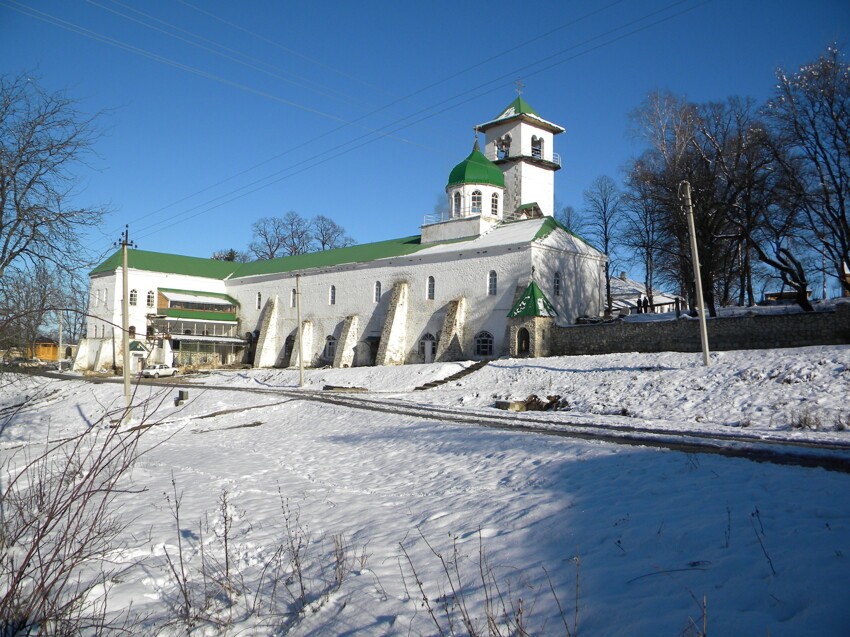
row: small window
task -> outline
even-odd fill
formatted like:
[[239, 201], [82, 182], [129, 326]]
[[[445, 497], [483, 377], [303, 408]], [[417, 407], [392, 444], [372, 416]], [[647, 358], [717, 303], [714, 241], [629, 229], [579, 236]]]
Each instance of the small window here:
[[132, 289], [129, 294], [129, 305], [132, 306], [137, 306], [138, 294], [136, 289]]
[[498, 193], [493, 193], [491, 197], [491, 214], [494, 216], [498, 216], [499, 212], [499, 197]]
[[108, 289], [103, 289], [102, 300], [103, 305], [106, 306], [108, 305]]
[[262, 296], [261, 292], [257, 292], [256, 295], [256, 309], [261, 309], [262, 305]]
[[430, 300], [434, 300], [435, 296], [435, 279], [433, 276], [429, 276], [427, 280], [426, 299]]
[[474, 342], [474, 352], [475, 356], [484, 357], [493, 355], [493, 336], [489, 332], [483, 331], [475, 335]]
[[380, 302], [381, 296], [381, 285], [380, 281], [376, 281], [374, 285], [374, 302], [376, 303]]
[[481, 214], [482, 210], [482, 195], [481, 191], [477, 190], [473, 192], [471, 198], [472, 203], [471, 210], [471, 214]]
[[329, 305], [335, 305], [336, 299], [336, 289], [334, 285], [331, 285], [329, 289]]
[[335, 356], [336, 347], [337, 341], [333, 336], [327, 336], [323, 356], [327, 360], [333, 360]]
[[553, 296], [561, 296], [561, 288], [562, 278], [561, 274], [558, 270], [554, 275], [553, 284]]
[[297, 292], [295, 288], [294, 287], [291, 291], [290, 300], [290, 305], [292, 308], [296, 307], [297, 297]]
[[453, 200], [452, 217], [461, 217], [461, 196], [459, 192], [455, 192], [453, 196]]
[[129, 338], [131, 339], [135, 339], [136, 337], [136, 327], [134, 326], [129, 326], [128, 328]]
[[543, 139], [533, 136], [531, 142], [532, 158], [543, 159]]
[[497, 274], [495, 270], [490, 270], [488, 277], [488, 295], [497, 295]]
[[148, 308], [154, 308], [155, 299], [155, 295], [153, 291], [148, 291], [147, 295], [146, 296], [146, 304]]

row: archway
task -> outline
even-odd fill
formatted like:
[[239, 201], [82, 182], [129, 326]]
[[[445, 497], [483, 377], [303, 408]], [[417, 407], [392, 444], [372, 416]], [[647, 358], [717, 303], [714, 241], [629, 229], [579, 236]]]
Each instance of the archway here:
[[530, 353], [530, 336], [528, 330], [524, 327], [517, 330], [517, 355], [526, 356]]

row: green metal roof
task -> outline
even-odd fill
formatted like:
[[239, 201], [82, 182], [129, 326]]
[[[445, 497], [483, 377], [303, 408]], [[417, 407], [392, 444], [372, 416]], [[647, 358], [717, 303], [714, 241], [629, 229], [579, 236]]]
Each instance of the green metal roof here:
[[[225, 279], [235, 271], [241, 264], [210, 259], [128, 249], [128, 267], [135, 269], [216, 279]], [[114, 271], [122, 266], [122, 255], [119, 249], [91, 271], [89, 275], [94, 275]]]
[[238, 301], [232, 297], [226, 294], [220, 293], [192, 290], [165, 288], [158, 288], [158, 291], [164, 293], [172, 293], [203, 297], [211, 297], [224, 300], [232, 305], [236, 306], [240, 305]]
[[330, 250], [258, 261], [241, 264], [233, 278], [279, 273], [334, 266], [352, 263], [362, 263], [382, 259], [408, 255], [437, 244], [421, 244], [419, 235], [352, 246]]
[[538, 113], [520, 96], [518, 96], [494, 119], [498, 120], [523, 114], [533, 115], [537, 117], [540, 117]]
[[527, 317], [539, 316], [546, 317], [552, 317], [557, 316], [557, 312], [541, 290], [534, 281], [532, 281], [508, 313], [508, 318]]
[[471, 154], [463, 161], [453, 168], [449, 176], [447, 187], [462, 184], [487, 184], [505, 188], [504, 175], [498, 166], [483, 155], [480, 151], [477, 139]]
[[178, 308], [162, 308], [157, 310], [158, 314], [171, 318], [175, 318], [191, 320], [226, 321], [236, 322], [237, 318], [236, 313], [230, 312], [223, 312], [196, 310], [190, 310]]

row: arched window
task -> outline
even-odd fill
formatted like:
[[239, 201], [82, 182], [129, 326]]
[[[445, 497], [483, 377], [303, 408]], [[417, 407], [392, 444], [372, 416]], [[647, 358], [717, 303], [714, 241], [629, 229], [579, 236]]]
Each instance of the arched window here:
[[493, 295], [494, 297], [497, 293], [497, 274], [495, 270], [490, 270], [488, 277], [488, 295]]
[[257, 292], [256, 295], [256, 309], [261, 309], [262, 305], [262, 296], [261, 292]]
[[493, 193], [491, 197], [491, 214], [494, 216], [498, 216], [499, 212], [499, 197], [498, 193]]
[[296, 307], [297, 291], [294, 287], [291, 291], [290, 300], [290, 306], [294, 308], [294, 307]]
[[380, 281], [376, 281], [374, 285], [374, 302], [376, 303], [380, 302], [381, 294], [381, 283]]
[[531, 145], [532, 157], [534, 158], [543, 159], [543, 139], [536, 136], [532, 136]]
[[136, 327], [134, 326], [129, 326], [128, 328], [129, 338], [131, 339], [135, 339], [136, 337]]
[[102, 300], [103, 305], [106, 306], [108, 305], [108, 289], [103, 289]]
[[455, 192], [453, 196], [453, 200], [452, 215], [454, 217], [461, 217], [461, 196], [459, 192]]
[[153, 291], [148, 291], [147, 295], [146, 296], [146, 304], [148, 308], [154, 308], [155, 299], [155, 295]]
[[132, 289], [129, 294], [129, 305], [132, 306], [137, 306], [138, 294], [136, 289]]
[[472, 192], [471, 200], [472, 204], [471, 207], [471, 214], [481, 214], [482, 210], [482, 194], [480, 190], [476, 190]]
[[430, 300], [434, 300], [435, 296], [435, 279], [433, 276], [429, 276], [427, 280], [426, 295], [426, 299]]
[[335, 356], [336, 347], [337, 341], [333, 336], [327, 336], [323, 356], [327, 360], [333, 360]]
[[335, 305], [336, 299], [336, 290], [335, 285], [331, 285], [329, 289], [329, 305]]
[[554, 275], [553, 282], [553, 296], [560, 296], [561, 292], [562, 276], [560, 271], [556, 271]]
[[489, 332], [483, 331], [475, 335], [474, 340], [474, 355], [480, 357], [493, 356], [493, 336]]

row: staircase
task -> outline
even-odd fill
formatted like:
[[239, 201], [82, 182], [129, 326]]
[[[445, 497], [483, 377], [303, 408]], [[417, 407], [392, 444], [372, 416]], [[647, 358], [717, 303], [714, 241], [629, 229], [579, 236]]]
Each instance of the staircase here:
[[489, 363], [488, 359], [487, 360], [479, 361], [468, 367], [463, 369], [452, 375], [443, 379], [429, 382], [415, 388], [414, 391], [423, 391], [460, 379], [479, 370]]

